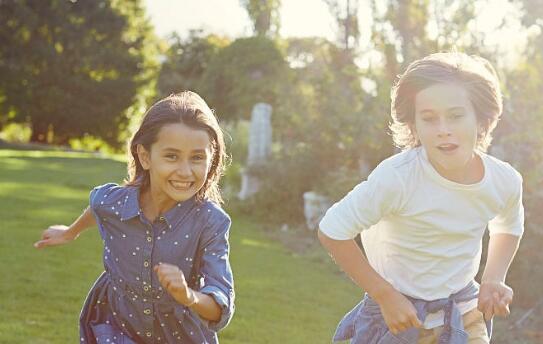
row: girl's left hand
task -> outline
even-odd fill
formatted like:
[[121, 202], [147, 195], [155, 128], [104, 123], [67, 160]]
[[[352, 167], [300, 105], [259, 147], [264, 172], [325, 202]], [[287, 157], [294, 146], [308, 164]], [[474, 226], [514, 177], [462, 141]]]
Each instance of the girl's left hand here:
[[190, 288], [189, 288], [183, 273], [177, 266], [164, 263], [154, 266], [154, 270], [157, 274], [160, 283], [172, 296], [178, 303], [187, 306], [194, 304], [196, 300], [196, 293]]
[[485, 320], [490, 320], [495, 315], [505, 317], [510, 314], [509, 305], [511, 304], [513, 297], [513, 290], [503, 282], [496, 282], [488, 281], [486, 282], [482, 282], [480, 288], [478, 302], [478, 308], [484, 315]]

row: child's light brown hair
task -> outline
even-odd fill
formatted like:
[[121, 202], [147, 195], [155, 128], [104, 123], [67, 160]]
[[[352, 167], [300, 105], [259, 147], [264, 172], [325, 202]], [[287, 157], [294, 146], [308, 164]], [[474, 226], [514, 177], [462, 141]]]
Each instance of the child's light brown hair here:
[[392, 132], [393, 139], [396, 146], [402, 149], [412, 148], [421, 145], [410, 128], [414, 128], [415, 118], [415, 98], [418, 92], [438, 83], [453, 83], [461, 86], [465, 89], [477, 116], [478, 128], [477, 149], [485, 152], [493, 139], [491, 135], [502, 113], [502, 95], [496, 71], [486, 59], [475, 55], [469, 55], [462, 53], [452, 52], [450, 53], [436, 53], [415, 61], [410, 64], [404, 74], [400, 75], [392, 88], [391, 95], [391, 110], [392, 122], [389, 127]]
[[185, 91], [180, 93], [171, 95], [157, 102], [148, 109], [139, 128], [133, 136], [129, 144], [128, 180], [125, 185], [138, 186], [144, 188], [148, 187], [150, 182], [148, 171], [143, 168], [137, 154], [137, 146], [141, 144], [149, 152], [152, 144], [156, 142], [160, 129], [167, 124], [182, 123], [192, 128], [206, 131], [209, 136], [212, 148], [211, 166], [208, 172], [206, 180], [203, 186], [196, 194], [196, 199], [200, 201], [208, 199], [220, 205], [223, 201], [219, 190], [219, 181], [224, 172], [226, 159], [226, 153], [223, 133], [213, 112], [202, 98], [196, 93], [189, 91]]

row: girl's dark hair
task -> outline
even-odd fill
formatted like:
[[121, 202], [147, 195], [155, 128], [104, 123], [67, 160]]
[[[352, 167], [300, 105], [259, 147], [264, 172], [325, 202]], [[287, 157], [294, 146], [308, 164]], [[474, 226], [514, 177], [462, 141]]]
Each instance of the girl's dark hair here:
[[155, 143], [160, 129], [167, 124], [182, 123], [192, 128], [206, 131], [210, 138], [212, 149], [212, 159], [210, 168], [203, 186], [196, 194], [196, 199], [200, 201], [207, 199], [219, 204], [223, 203], [219, 187], [219, 181], [224, 172], [226, 159], [226, 154], [223, 133], [213, 112], [202, 98], [196, 93], [189, 91], [184, 91], [177, 94], [173, 94], [157, 102], [148, 109], [139, 128], [135, 133], [129, 143], [129, 150], [128, 178], [125, 182], [126, 185], [144, 188], [148, 187], [150, 182], [149, 172], [143, 168], [137, 153], [137, 146], [141, 144], [149, 153], [153, 143]]
[[495, 127], [502, 113], [502, 95], [497, 74], [491, 64], [484, 58], [474, 55], [467, 55], [463, 53], [452, 52], [432, 54], [410, 64], [404, 74], [399, 77], [392, 88], [391, 96], [392, 100], [391, 107], [392, 122], [390, 126], [394, 142], [401, 149], [412, 148], [421, 145], [412, 131], [415, 120], [415, 98], [418, 92], [438, 83], [453, 83], [464, 87], [473, 106], [479, 127], [478, 132], [477, 148], [484, 152], [490, 144], [492, 138], [491, 134]]

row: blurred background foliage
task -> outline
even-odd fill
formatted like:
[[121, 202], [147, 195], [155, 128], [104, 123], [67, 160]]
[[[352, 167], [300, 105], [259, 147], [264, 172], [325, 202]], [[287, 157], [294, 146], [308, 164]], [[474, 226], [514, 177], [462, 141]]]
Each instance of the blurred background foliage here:
[[[161, 97], [186, 89], [201, 93], [212, 107], [230, 135], [229, 147], [233, 163], [224, 184], [233, 199], [240, 182], [239, 174], [247, 156], [247, 131], [252, 107], [259, 102], [271, 103], [274, 146], [270, 163], [261, 170], [265, 191], [254, 199], [254, 211], [274, 205], [275, 212], [264, 219], [280, 222], [301, 222], [302, 193], [314, 189], [336, 200], [363, 177], [367, 170], [395, 151], [388, 133], [390, 88], [395, 78], [413, 60], [433, 52], [455, 50], [485, 56], [498, 67], [505, 95], [505, 111], [495, 135], [495, 154], [511, 162], [525, 175], [527, 207], [531, 214], [541, 204], [543, 120], [543, 104], [541, 100], [543, 63], [542, 7], [540, 1], [520, 0], [513, 1], [520, 14], [519, 29], [531, 32], [528, 42], [514, 61], [507, 61], [507, 50], [485, 42], [485, 32], [477, 29], [476, 20], [489, 1], [447, 0], [390, 0], [386, 1], [324, 0], [334, 20], [337, 36], [332, 41], [319, 37], [280, 37], [280, 0], [243, 0], [239, 3], [247, 12], [254, 33], [250, 37], [229, 38], [195, 28], [182, 38], [177, 33], [165, 38], [156, 38], [141, 1], [10, 0], [0, 2], [0, 128], [3, 141], [42, 143], [66, 146], [76, 149], [123, 153], [125, 143], [147, 107]], [[359, 16], [361, 7], [370, 14], [371, 23], [362, 27]], [[361, 47], [362, 37], [369, 43]]]

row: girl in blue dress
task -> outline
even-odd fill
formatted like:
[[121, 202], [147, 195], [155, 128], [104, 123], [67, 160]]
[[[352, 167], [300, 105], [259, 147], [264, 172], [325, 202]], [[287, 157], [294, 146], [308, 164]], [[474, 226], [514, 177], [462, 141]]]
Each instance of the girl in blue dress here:
[[228, 237], [231, 220], [220, 206], [222, 202], [218, 184], [224, 169], [226, 153], [222, 132], [214, 115], [204, 100], [195, 93], [186, 91], [158, 101], [147, 111], [139, 128], [130, 142], [129, 178], [123, 186], [110, 183], [94, 188], [90, 194], [90, 205], [71, 226], [55, 225], [45, 230], [35, 246], [40, 248], [68, 243], [76, 239], [83, 230], [96, 224], [104, 243], [103, 261], [105, 270], [90, 290], [80, 316], [80, 343], [218, 343], [217, 332], [228, 324], [234, 312], [234, 295], [232, 271], [229, 262], [229, 248]]

